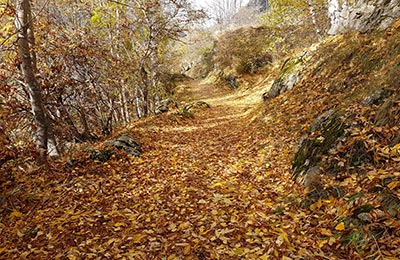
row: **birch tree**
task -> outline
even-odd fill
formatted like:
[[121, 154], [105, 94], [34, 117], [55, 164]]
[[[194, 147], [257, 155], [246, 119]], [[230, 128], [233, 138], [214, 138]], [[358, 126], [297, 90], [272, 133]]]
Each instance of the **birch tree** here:
[[315, 28], [315, 33], [316, 31], [317, 36], [321, 38], [321, 30], [320, 30], [317, 22], [316, 13], [313, 4], [312, 0], [307, 0], [309, 11], [312, 21], [313, 24]]
[[[328, 0], [328, 16], [330, 21], [331, 29], [332, 30], [336, 30], [337, 25], [338, 27], [339, 21], [340, 8], [339, 1], [337, 0]], [[347, 1], [343, 1], [343, 6], [347, 6]]]
[[33, 19], [31, 13], [30, 3], [29, 0], [17, 0], [16, 5], [16, 12], [15, 25], [17, 32], [18, 54], [20, 61], [20, 68], [23, 76], [24, 86], [29, 95], [32, 112], [35, 123], [35, 135], [36, 143], [41, 155], [46, 156], [47, 154], [53, 157], [58, 157], [58, 152], [56, 148], [56, 144], [51, 125], [48, 119], [42, 96], [42, 92], [35, 75], [36, 70], [36, 56], [33, 47], [34, 42]]

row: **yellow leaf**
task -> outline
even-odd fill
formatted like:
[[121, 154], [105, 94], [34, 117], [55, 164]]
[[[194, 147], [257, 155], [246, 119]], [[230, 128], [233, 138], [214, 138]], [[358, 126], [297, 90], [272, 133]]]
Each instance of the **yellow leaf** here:
[[119, 241], [117, 240], [119, 239], [113, 238], [109, 240], [105, 243], [109, 246], [114, 243]]
[[333, 236], [332, 232], [331, 231], [324, 228], [321, 228], [320, 231], [321, 234], [327, 236]]
[[93, 202], [99, 202], [99, 199], [96, 197], [92, 197], [91, 200]]
[[310, 254], [306, 251], [308, 250], [303, 249], [299, 249], [297, 253], [299, 255], [300, 255], [304, 256]]
[[187, 229], [190, 225], [190, 223], [188, 222], [183, 222], [185, 223], [182, 223], [177, 227], [181, 230]]
[[345, 226], [344, 222], [340, 222], [335, 228], [336, 230], [341, 231], [345, 230]]
[[243, 249], [242, 248], [238, 248], [234, 250], [234, 254], [236, 255], [240, 255], [243, 254]]
[[314, 203], [310, 206], [310, 210], [314, 211], [318, 209], [322, 206], [322, 202], [320, 198], [318, 201]]
[[331, 246], [336, 243], [337, 239], [336, 241], [336, 238], [332, 237], [330, 237], [328, 243], [330, 246]]
[[394, 189], [398, 186], [400, 182], [398, 181], [394, 181], [387, 185], [388, 187], [389, 188], [393, 190]]
[[119, 227], [124, 226], [124, 223], [120, 222], [116, 223], [115, 222], [114, 227]]
[[320, 240], [318, 241], [317, 242], [317, 243], [320, 249], [321, 248], [327, 243], [328, 243], [328, 240]]
[[214, 187], [218, 187], [224, 185], [220, 182], [216, 182], [211, 186]]
[[137, 234], [133, 236], [132, 242], [135, 243], [140, 243], [142, 239], [143, 240], [146, 236], [146, 234]]
[[173, 156], [169, 158], [171, 159], [170, 160], [172, 165], [176, 165], [177, 163], [177, 158]]
[[189, 255], [191, 250], [191, 246], [189, 245], [187, 245], [184, 249], [183, 251], [184, 255]]
[[265, 254], [261, 256], [258, 258], [261, 260], [269, 260], [269, 255]]
[[23, 217], [23, 214], [20, 212], [14, 209], [12, 213], [10, 214], [10, 218], [19, 218]]

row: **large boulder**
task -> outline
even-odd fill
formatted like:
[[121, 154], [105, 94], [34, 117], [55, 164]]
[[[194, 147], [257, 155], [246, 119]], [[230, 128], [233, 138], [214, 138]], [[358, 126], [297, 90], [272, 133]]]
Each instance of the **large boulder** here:
[[[86, 151], [90, 153], [90, 159], [94, 161], [101, 162], [107, 162], [111, 157], [114, 153], [112, 150], [104, 149], [99, 150], [95, 149], [90, 149]], [[67, 168], [71, 168], [79, 164], [79, 161], [77, 160], [71, 159], [73, 160], [68, 160], [65, 167]]]
[[386, 29], [388, 27], [400, 17], [400, 0], [360, 0], [362, 1], [357, 1], [353, 4], [349, 6], [344, 6], [338, 15], [338, 23], [332, 26], [329, 31], [330, 34], [335, 34], [344, 33], [350, 31], [358, 31], [364, 33], [375, 29], [382, 30]]
[[379, 89], [374, 92], [366, 97], [365, 96], [364, 100], [360, 103], [365, 106], [379, 105], [383, 103], [386, 98], [390, 97], [393, 93], [394, 92], [390, 89], [389, 89], [381, 88], [383, 89]]
[[179, 106], [178, 103], [174, 100], [170, 99], [165, 99], [161, 101], [156, 108], [155, 113], [156, 115], [170, 111], [171, 109], [175, 109], [180, 107]]
[[269, 1], [267, 0], [249, 0], [247, 6], [249, 8], [256, 10], [258, 12], [262, 13], [268, 10], [269, 8]]
[[111, 146], [118, 148], [116, 149], [121, 149], [125, 150], [128, 154], [136, 156], [140, 156], [142, 154], [141, 143], [137, 141], [134, 140], [134, 139], [127, 135], [122, 135], [114, 139], [109, 140], [108, 145]]
[[210, 105], [204, 101], [196, 101], [184, 106], [183, 110], [188, 111], [195, 109], [201, 109], [210, 108]]
[[338, 139], [343, 135], [346, 125], [342, 118], [343, 112], [331, 109], [325, 112], [316, 118], [308, 130], [306, 135], [302, 137], [297, 147], [297, 149], [292, 162], [292, 173], [295, 180], [300, 176], [304, 177], [310, 169], [317, 166], [320, 162], [323, 155], [324, 155], [332, 148], [333, 148]]
[[239, 81], [238, 80], [237, 76], [231, 75], [229, 75], [224, 77], [225, 81], [229, 87], [230, 88], [233, 90], [237, 89], [240, 85]]
[[286, 60], [283, 65], [279, 74], [268, 91], [263, 94], [263, 100], [265, 101], [269, 99], [274, 98], [287, 91], [293, 88], [297, 82], [299, 82], [301, 78], [301, 73], [304, 67], [306, 60], [303, 53], [302, 56]]

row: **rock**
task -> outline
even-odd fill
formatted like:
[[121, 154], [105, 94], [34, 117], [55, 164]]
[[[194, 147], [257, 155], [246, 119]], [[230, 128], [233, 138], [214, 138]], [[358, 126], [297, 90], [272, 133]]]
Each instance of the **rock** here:
[[126, 135], [122, 135], [114, 139], [109, 140], [109, 146], [111, 146], [116, 147], [116, 148], [125, 150], [128, 154], [136, 156], [140, 156], [142, 153], [141, 147], [141, 143], [138, 142], [131, 138], [130, 136]]
[[160, 106], [155, 110], [155, 114], [158, 114], [165, 113], [169, 111], [168, 107], [164, 106]]
[[386, 98], [390, 97], [393, 93], [393, 91], [389, 89], [379, 89], [370, 95], [365, 98], [361, 103], [362, 105], [366, 106], [379, 105], [383, 103]]
[[380, 106], [377, 112], [374, 120], [374, 124], [377, 126], [383, 126], [390, 122], [391, 121], [395, 119], [396, 113], [392, 113], [392, 109], [395, 104], [395, 103], [393, 100], [389, 99]]
[[[298, 176], [302, 176], [308, 171], [319, 164], [323, 155], [327, 153], [344, 133], [346, 126], [344, 122], [341, 118], [342, 112], [335, 110], [330, 110], [323, 113], [315, 119], [308, 131], [308, 134], [302, 137], [297, 147], [297, 150], [292, 161], [292, 169], [293, 179], [296, 180]], [[319, 133], [315, 138], [311, 136], [312, 133]]]
[[248, 8], [255, 9], [257, 12], [262, 13], [268, 10], [269, 8], [269, 1], [267, 0], [249, 0], [247, 6]]
[[91, 150], [93, 149], [87, 151], [90, 153], [90, 159], [94, 161], [104, 162], [108, 161], [111, 157], [113, 153], [113, 151], [105, 149], [101, 150]]
[[366, 213], [361, 213], [357, 215], [357, 218], [362, 221], [366, 223], [370, 223], [371, 221], [370, 214], [365, 212]]
[[400, 198], [396, 195], [388, 190], [384, 190], [380, 196], [381, 202], [386, 212], [387, 211], [388, 212], [390, 216], [394, 217], [398, 216], [399, 213], [400, 215]]
[[69, 159], [66, 161], [65, 168], [68, 169], [78, 166], [76, 165], [79, 165], [80, 162], [76, 159]]
[[178, 104], [175, 100], [169, 99], [165, 99], [160, 102], [159, 103], [155, 111], [155, 113], [156, 115], [170, 111], [171, 109], [175, 109], [180, 107], [179, 106]]
[[314, 132], [322, 129], [326, 129], [331, 123], [333, 118], [336, 111], [333, 109], [329, 110], [324, 112], [315, 119], [311, 125], [309, 131], [307, 132]]
[[374, 208], [374, 206], [370, 204], [364, 204], [366, 205], [362, 205], [358, 207], [353, 210], [353, 217], [359, 216], [359, 215], [363, 213], [367, 213], [371, 212]]
[[289, 59], [285, 61], [279, 74], [272, 85], [269, 91], [263, 94], [263, 100], [265, 101], [271, 98], [274, 98], [287, 91], [292, 89], [296, 83], [300, 81], [301, 77], [301, 73], [305, 63], [304, 56], [307, 54], [303, 54], [303, 55], [297, 58]]
[[338, 34], [350, 31], [358, 31], [363, 33], [371, 31], [376, 29], [380, 30], [384, 30], [397, 20], [400, 16], [400, 0], [364, 0], [360, 1], [356, 1], [352, 6], [343, 7], [339, 14], [339, 22], [330, 28], [328, 34]]
[[237, 77], [233, 75], [227, 75], [229, 76], [225, 76], [225, 80], [229, 87], [233, 90], [238, 88], [240, 84], [239, 83]]
[[183, 110], [188, 111], [190, 111], [192, 109], [197, 109], [210, 108], [210, 105], [207, 103], [203, 101], [197, 101], [192, 103], [191, 103], [185, 106], [184, 106]]
[[315, 189], [319, 189], [321, 186], [321, 172], [318, 166], [314, 166], [307, 170], [307, 171], [304, 176], [304, 184], [303, 182], [304, 187], [310, 189], [310, 190]]

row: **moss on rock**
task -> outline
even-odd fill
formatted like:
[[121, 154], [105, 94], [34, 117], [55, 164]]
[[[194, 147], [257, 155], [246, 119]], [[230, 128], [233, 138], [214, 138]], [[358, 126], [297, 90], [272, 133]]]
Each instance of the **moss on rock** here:
[[344, 134], [345, 125], [341, 117], [343, 112], [335, 110], [330, 110], [325, 112], [315, 119], [309, 130], [307, 135], [300, 140], [297, 151], [294, 156], [292, 163], [292, 169], [293, 179], [297, 179], [297, 177], [304, 174], [309, 169], [315, 166], [320, 162], [322, 155], [326, 154], [333, 146], [336, 142], [338, 138]]

